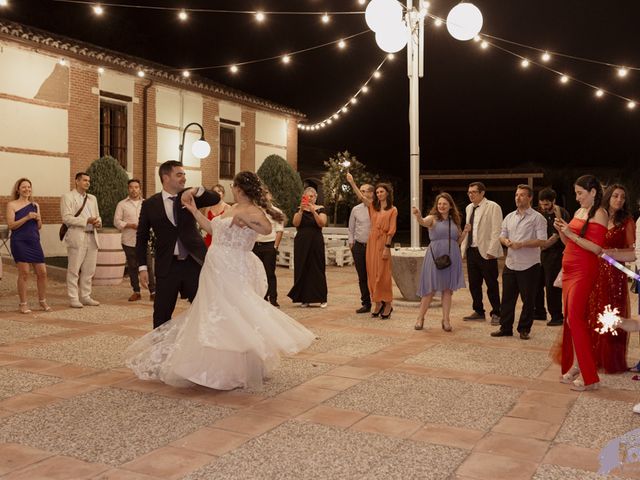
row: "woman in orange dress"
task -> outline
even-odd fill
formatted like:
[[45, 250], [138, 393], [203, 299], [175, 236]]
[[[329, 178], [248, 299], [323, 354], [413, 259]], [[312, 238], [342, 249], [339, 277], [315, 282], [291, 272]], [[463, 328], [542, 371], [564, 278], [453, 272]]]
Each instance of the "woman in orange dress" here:
[[561, 361], [562, 373], [561, 382], [571, 384], [570, 389], [580, 391], [598, 389], [599, 379], [593, 352], [591, 335], [589, 331], [588, 314], [589, 297], [598, 271], [600, 261], [598, 256], [603, 250], [608, 221], [607, 211], [601, 207], [603, 194], [600, 182], [593, 175], [585, 175], [578, 178], [574, 185], [576, 200], [581, 205], [568, 225], [562, 218], [557, 218], [554, 225], [566, 246], [562, 262], [562, 286], [565, 321], [562, 342], [562, 357]]
[[376, 185], [374, 200], [367, 199], [360, 191], [351, 174], [347, 172], [347, 179], [359, 199], [368, 207], [371, 220], [371, 227], [366, 250], [366, 266], [369, 288], [372, 302], [375, 302], [375, 308], [371, 316], [386, 319], [390, 318], [393, 308], [392, 302], [393, 300], [390, 247], [397, 228], [397, 209], [393, 205], [393, 187], [387, 183], [380, 183]]
[[[213, 206], [207, 208], [201, 213], [205, 214], [208, 219], [211, 220], [216, 217], [224, 214], [225, 210], [229, 208], [229, 204], [224, 202], [225, 190], [224, 186], [220, 184], [216, 184], [212, 189], [214, 191], [219, 194], [222, 200], [217, 204]], [[208, 249], [211, 245], [212, 241], [212, 234], [206, 233], [204, 240]]]
[[[621, 329], [616, 329], [616, 336], [610, 332], [600, 335], [595, 330], [598, 326], [598, 314], [603, 312], [604, 308], [608, 305], [619, 310], [621, 317], [626, 318], [630, 317], [630, 305], [627, 275], [606, 262], [600, 261], [598, 275], [589, 302], [589, 322], [597, 368], [603, 368], [606, 373], [621, 373], [627, 371], [626, 355], [627, 351], [628, 333]], [[608, 211], [609, 216], [608, 229], [606, 234], [604, 247], [607, 254], [620, 261], [625, 261], [618, 256], [633, 251], [635, 240], [635, 224], [628, 208], [626, 188], [619, 184], [613, 184], [605, 190], [602, 204]]]

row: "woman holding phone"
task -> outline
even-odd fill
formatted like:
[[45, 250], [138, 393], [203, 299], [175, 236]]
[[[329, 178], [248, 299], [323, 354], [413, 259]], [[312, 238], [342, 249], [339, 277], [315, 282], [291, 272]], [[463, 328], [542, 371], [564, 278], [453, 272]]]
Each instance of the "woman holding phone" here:
[[30, 267], [33, 263], [37, 278], [37, 288], [40, 306], [43, 311], [51, 311], [46, 300], [47, 275], [43, 252], [40, 242], [40, 236], [39, 231], [42, 226], [42, 222], [39, 205], [32, 200], [32, 185], [30, 180], [26, 178], [20, 178], [15, 184], [12, 194], [13, 200], [7, 204], [6, 215], [8, 226], [11, 231], [10, 244], [12, 255], [16, 263], [18, 270], [17, 288], [19, 297], [19, 309], [21, 313], [26, 314], [31, 313], [27, 300], [27, 285]]
[[299, 209], [293, 216], [292, 223], [298, 230], [294, 239], [294, 284], [288, 295], [294, 303], [300, 303], [302, 307], [307, 307], [312, 303], [319, 303], [321, 308], [325, 308], [327, 304], [327, 286], [325, 270], [325, 255], [324, 238], [322, 234], [322, 229], [327, 223], [327, 217], [323, 206], [316, 205], [317, 193], [313, 187], [306, 187], [303, 193]]

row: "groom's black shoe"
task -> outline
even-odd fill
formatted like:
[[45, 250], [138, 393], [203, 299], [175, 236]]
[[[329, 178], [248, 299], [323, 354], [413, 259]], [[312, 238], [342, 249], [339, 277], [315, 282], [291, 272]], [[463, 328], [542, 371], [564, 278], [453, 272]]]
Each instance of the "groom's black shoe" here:
[[271, 300], [270, 302], [272, 306], [277, 307], [275, 308], [280, 308], [280, 307], [279, 303], [275, 300]]
[[356, 310], [355, 312], [358, 314], [367, 313], [371, 311], [371, 307], [370, 305], [368, 306], [363, 306]]

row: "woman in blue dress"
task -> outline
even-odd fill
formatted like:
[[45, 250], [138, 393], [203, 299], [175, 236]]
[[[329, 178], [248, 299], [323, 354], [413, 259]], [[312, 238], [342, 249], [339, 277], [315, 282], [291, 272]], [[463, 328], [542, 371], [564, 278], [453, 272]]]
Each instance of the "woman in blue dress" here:
[[[430, 244], [425, 255], [417, 295], [421, 297], [421, 302], [415, 329], [422, 330], [424, 325], [424, 319], [435, 292], [441, 292], [443, 315], [441, 325], [444, 331], [451, 332], [450, 314], [453, 291], [465, 287], [462, 265], [462, 260], [459, 246], [468, 232], [467, 228], [461, 231], [460, 227], [461, 221], [460, 214], [451, 196], [445, 192], [438, 195], [428, 216], [422, 218], [420, 211], [414, 206], [412, 212], [416, 217], [419, 224], [429, 229]], [[435, 259], [444, 255], [448, 255], [451, 261], [448, 267], [441, 269], [437, 269]]]
[[9, 229], [11, 230], [10, 243], [11, 252], [18, 269], [17, 289], [20, 301], [19, 306], [20, 312], [26, 314], [31, 313], [27, 300], [27, 283], [31, 264], [33, 263], [37, 278], [37, 288], [40, 306], [43, 311], [51, 311], [46, 300], [47, 275], [43, 252], [40, 242], [40, 236], [39, 231], [42, 225], [39, 205], [32, 200], [32, 185], [30, 179], [22, 178], [16, 182], [12, 194], [13, 200], [8, 203], [6, 216]]

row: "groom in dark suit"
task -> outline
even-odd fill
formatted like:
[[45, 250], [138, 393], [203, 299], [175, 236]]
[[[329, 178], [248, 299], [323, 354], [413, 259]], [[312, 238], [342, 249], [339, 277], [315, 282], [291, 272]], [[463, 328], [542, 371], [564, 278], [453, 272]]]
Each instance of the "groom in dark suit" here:
[[154, 329], [170, 320], [179, 294], [191, 302], [195, 297], [198, 287], [199, 275], [207, 250], [202, 237], [197, 228], [195, 219], [189, 211], [182, 208], [182, 198], [193, 197], [198, 208], [206, 207], [217, 204], [221, 199], [217, 193], [198, 187], [185, 189], [186, 176], [183, 166], [180, 162], [171, 160], [163, 163], [159, 169], [162, 191], [150, 197], [142, 203], [138, 225], [136, 243], [136, 251], [139, 268], [140, 283], [144, 288], [148, 288], [148, 278], [146, 253], [151, 228], [155, 235], [155, 259], [156, 293], [154, 304], [153, 323]]

